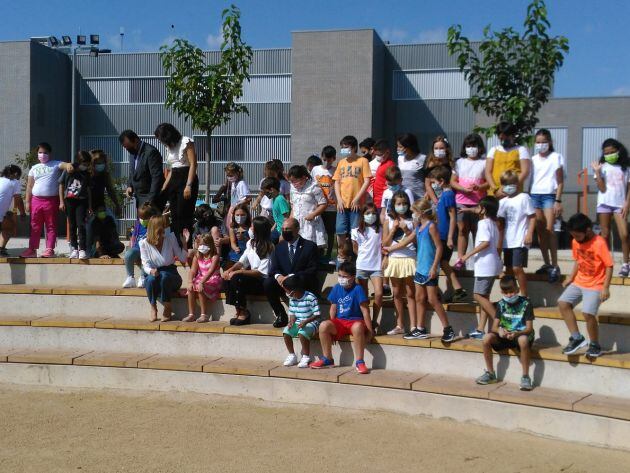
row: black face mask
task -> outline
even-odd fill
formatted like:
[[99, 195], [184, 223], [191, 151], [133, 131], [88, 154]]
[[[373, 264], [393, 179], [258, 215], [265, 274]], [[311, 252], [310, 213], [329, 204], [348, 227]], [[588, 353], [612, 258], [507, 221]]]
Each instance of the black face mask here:
[[282, 236], [285, 241], [292, 242], [294, 239], [294, 235], [292, 231], [290, 230], [282, 230]]
[[507, 148], [512, 147], [513, 143], [513, 140], [511, 139], [506, 139], [501, 142], [501, 143], [504, 148]]

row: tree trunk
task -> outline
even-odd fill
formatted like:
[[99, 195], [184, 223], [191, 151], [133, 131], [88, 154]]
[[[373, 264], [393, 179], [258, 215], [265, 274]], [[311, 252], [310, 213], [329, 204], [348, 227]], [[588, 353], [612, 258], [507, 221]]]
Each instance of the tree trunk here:
[[207, 204], [210, 204], [210, 194], [211, 172], [211, 142], [212, 130], [207, 132], [206, 157], [205, 182], [205, 199], [204, 199]]

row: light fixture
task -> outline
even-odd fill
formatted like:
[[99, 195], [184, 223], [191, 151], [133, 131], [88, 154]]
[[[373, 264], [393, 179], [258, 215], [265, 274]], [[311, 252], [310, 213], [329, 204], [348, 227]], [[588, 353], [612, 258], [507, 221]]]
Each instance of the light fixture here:
[[111, 49], [99, 49], [99, 53], [104, 54], [111, 54]]
[[85, 45], [86, 43], [86, 36], [84, 35], [77, 35], [77, 44], [80, 45]]
[[72, 40], [70, 36], [64, 35], [62, 37], [62, 42], [64, 46], [68, 46], [72, 45]]
[[59, 44], [59, 40], [54, 36], [50, 36], [48, 39], [49, 42], [51, 47], [57, 47]]
[[90, 44], [93, 45], [98, 45], [100, 41], [100, 36], [96, 34], [91, 34], [90, 37]]

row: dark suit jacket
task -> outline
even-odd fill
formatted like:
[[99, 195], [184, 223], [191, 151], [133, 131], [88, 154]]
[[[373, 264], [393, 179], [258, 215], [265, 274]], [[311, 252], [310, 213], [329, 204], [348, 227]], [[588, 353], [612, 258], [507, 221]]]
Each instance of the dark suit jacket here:
[[160, 192], [165, 180], [163, 168], [163, 159], [159, 151], [153, 146], [143, 141], [140, 151], [136, 159], [137, 161], [134, 167], [134, 158], [132, 155], [130, 161], [128, 186], [132, 188], [136, 199], [136, 204], [138, 208], [147, 201], [151, 201], [160, 207]]
[[279, 274], [285, 276], [289, 274], [300, 276], [307, 289], [311, 290], [317, 287], [318, 248], [314, 242], [299, 237], [293, 263], [291, 263], [289, 256], [288, 243], [285, 241], [279, 242], [271, 256], [270, 277], [274, 277]]

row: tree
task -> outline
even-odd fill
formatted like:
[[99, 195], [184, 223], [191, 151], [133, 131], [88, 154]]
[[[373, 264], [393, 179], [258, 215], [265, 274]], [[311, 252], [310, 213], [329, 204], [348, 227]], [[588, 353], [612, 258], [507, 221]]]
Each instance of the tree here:
[[249, 79], [249, 69], [253, 55], [251, 47], [245, 44], [241, 38], [240, 11], [234, 4], [222, 11], [222, 33], [223, 39], [220, 50], [220, 59], [218, 63], [207, 64], [203, 51], [184, 39], [176, 39], [171, 46], [164, 45], [160, 48], [162, 65], [167, 76], [166, 89], [167, 94], [165, 105], [186, 120], [190, 119], [193, 127], [207, 133], [206, 195], [205, 200], [209, 202], [211, 136], [214, 129], [230, 120], [233, 113], [248, 113], [247, 106], [236, 101], [243, 95], [243, 82]]
[[[451, 26], [448, 31], [447, 46], [450, 55], [457, 56], [458, 65], [473, 89], [473, 95], [466, 102], [476, 112], [481, 110], [498, 121], [505, 120], [516, 125], [521, 140], [531, 134], [538, 122], [537, 114], [544, 103], [548, 101], [552, 92], [554, 74], [562, 65], [566, 54], [569, 50], [568, 38], [562, 36], [550, 37], [548, 31], [550, 24], [547, 18], [547, 9], [544, 0], [534, 0], [529, 4], [524, 24], [524, 31], [521, 35], [511, 27], [495, 32], [490, 32], [490, 24], [483, 29], [483, 38], [476, 51], [467, 37], [463, 36], [461, 25]], [[494, 134], [495, 126], [487, 128], [476, 127], [475, 131], [489, 135]]]

